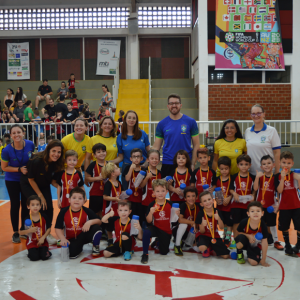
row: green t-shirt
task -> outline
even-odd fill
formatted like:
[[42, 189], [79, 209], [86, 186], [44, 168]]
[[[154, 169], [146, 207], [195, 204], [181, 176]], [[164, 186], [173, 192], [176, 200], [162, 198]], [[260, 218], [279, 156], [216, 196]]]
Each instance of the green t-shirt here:
[[31, 121], [29, 117], [28, 116], [29, 112], [30, 114], [31, 112], [32, 118], [34, 118], [32, 109], [30, 107], [26, 107], [24, 111], [25, 121]]

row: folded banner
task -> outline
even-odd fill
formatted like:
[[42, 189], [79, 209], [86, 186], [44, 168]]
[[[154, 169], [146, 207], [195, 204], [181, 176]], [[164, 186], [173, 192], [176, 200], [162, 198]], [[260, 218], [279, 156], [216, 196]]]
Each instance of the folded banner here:
[[116, 69], [118, 65], [120, 54], [120, 49], [121, 41], [117, 40], [98, 40], [98, 47], [97, 62], [96, 75], [109, 75], [114, 76], [112, 75], [116, 74]]
[[7, 80], [21, 80], [30, 79], [30, 70], [29, 49], [29, 45], [28, 41], [23, 43], [7, 43]]
[[216, 0], [216, 29], [215, 52], [215, 68], [221, 70], [249, 70], [253, 69], [268, 70], [285, 70], [279, 15], [279, 8], [276, 0]]

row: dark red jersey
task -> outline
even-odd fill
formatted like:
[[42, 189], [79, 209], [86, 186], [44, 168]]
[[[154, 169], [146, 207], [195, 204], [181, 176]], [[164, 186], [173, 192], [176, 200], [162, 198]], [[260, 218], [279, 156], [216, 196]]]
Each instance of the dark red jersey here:
[[[180, 205], [180, 215], [184, 216], [182, 217], [190, 221], [194, 221], [195, 222], [197, 216], [200, 210], [202, 209], [198, 203], [194, 203], [196, 204], [189, 210], [188, 205], [186, 202], [181, 204]], [[187, 229], [188, 231], [191, 229], [191, 225], [188, 225]]]
[[[89, 195], [92, 196], [103, 196], [104, 188], [104, 184], [102, 180], [100, 181], [95, 181], [91, 183], [90, 188]], [[88, 167], [86, 170], [86, 174], [87, 173], [93, 177], [99, 177], [101, 173], [102, 167], [99, 163], [97, 168], [97, 166], [96, 161], [93, 161]]]
[[[135, 171], [130, 170], [130, 165], [128, 165], [125, 169], [123, 173], [124, 176], [126, 176], [130, 171], [131, 175], [130, 179], [128, 182], [127, 189], [131, 189], [133, 194], [128, 197], [127, 200], [133, 202], [140, 203], [142, 202], [143, 190], [143, 189], [139, 187], [137, 188], [134, 187], [134, 182], [140, 171]], [[134, 171], [134, 176], [133, 177], [133, 173]]]
[[72, 99], [71, 102], [73, 103], [73, 107], [71, 108], [75, 109], [78, 109], [78, 103], [77, 99]]
[[75, 77], [74, 80], [69, 79], [68, 81], [69, 89], [73, 88], [74, 90], [75, 86]]
[[268, 231], [267, 226], [263, 220], [261, 220], [261, 223], [259, 228], [253, 229], [250, 227], [250, 223], [247, 231], [248, 218], [246, 218], [241, 221], [237, 229], [238, 232], [243, 232], [247, 234], [254, 234], [254, 235], [259, 232], [263, 234], [263, 239], [267, 238], [268, 236]]
[[[107, 181], [104, 186], [104, 191], [103, 195], [105, 195], [111, 197], [118, 197], [120, 196], [122, 191], [123, 191], [121, 183], [118, 180], [118, 186], [114, 186], [114, 188], [112, 184], [110, 181]], [[116, 201], [109, 201], [103, 200], [103, 204], [102, 215], [103, 216], [109, 212], [110, 212], [111, 208], [114, 210], [115, 216], [118, 216], [118, 211], [117, 213], [118, 206], [118, 202]]]
[[[265, 203], [263, 205], [264, 208], [268, 208], [270, 206], [274, 205], [275, 201], [275, 178], [273, 175], [270, 181], [270, 177], [263, 176], [259, 178], [259, 189], [258, 189], [256, 201], [257, 201], [261, 202], [262, 200], [263, 194]], [[264, 178], [264, 177], [265, 177], [265, 181]]]
[[[175, 173], [171, 174], [173, 182], [173, 187], [176, 188], [180, 187], [180, 184], [184, 183], [187, 187], [190, 186], [192, 177], [192, 171], [188, 169], [187, 170], [185, 173], [181, 174], [175, 171], [173, 172]], [[181, 198], [174, 192], [172, 193], [171, 194], [171, 201], [177, 202], [181, 201], [183, 202], [185, 201], [183, 197]]]
[[[215, 171], [211, 169], [205, 171], [203, 170], [202, 169], [200, 173], [200, 168], [196, 168], [194, 172], [192, 178], [191, 183], [194, 183], [196, 188], [197, 188], [198, 194], [199, 196], [203, 191], [203, 185], [204, 185], [208, 184], [210, 187], [214, 185], [215, 185], [216, 175]], [[200, 202], [199, 198], [198, 200], [197, 198], [197, 202]], [[202, 176], [201, 178], [201, 174], [202, 172]]]
[[[221, 187], [223, 193], [224, 199], [227, 192], [227, 197], [230, 196], [231, 196], [229, 183], [229, 179], [225, 180], [227, 181], [222, 181], [222, 185], [221, 182], [221, 177], [217, 177], [216, 182], [216, 187]], [[217, 208], [222, 211], [229, 212], [230, 212], [231, 208], [231, 202], [229, 202], [228, 205], [217, 205]], [[230, 176], [230, 183], [232, 179]]]
[[[169, 234], [172, 234], [170, 218], [171, 216], [172, 202], [167, 200], [166, 201], [165, 207], [164, 205], [160, 205], [160, 206], [159, 210], [156, 210], [153, 215], [153, 225], [160, 229]], [[151, 207], [155, 206], [156, 202], [154, 201], [149, 204], [146, 215], [148, 215], [150, 211]]]
[[155, 197], [153, 193], [152, 184], [153, 180], [157, 179], [161, 179], [161, 173], [158, 169], [157, 172], [157, 178], [156, 175], [152, 173], [152, 178], [149, 179], [145, 187], [145, 193], [143, 195], [142, 201], [142, 205], [147, 206], [155, 199]]

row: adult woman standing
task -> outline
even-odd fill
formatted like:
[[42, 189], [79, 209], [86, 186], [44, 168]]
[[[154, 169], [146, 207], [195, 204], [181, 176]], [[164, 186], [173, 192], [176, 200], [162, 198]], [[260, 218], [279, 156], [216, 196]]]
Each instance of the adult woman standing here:
[[82, 164], [85, 159], [86, 155], [86, 151], [90, 138], [89, 136], [85, 134], [88, 128], [88, 122], [81, 118], [79, 118], [75, 121], [74, 126], [74, 132], [64, 137], [61, 141], [64, 147], [64, 153], [68, 150], [73, 150], [77, 152], [78, 154], [78, 160], [77, 164], [75, 168], [80, 169]]
[[[32, 159], [30, 159], [27, 165], [28, 173], [21, 176], [21, 185], [22, 191], [27, 198], [33, 195], [37, 195], [41, 198], [42, 204], [42, 210], [48, 217], [52, 225], [53, 215], [53, 207], [51, 191], [50, 187], [51, 183], [56, 186], [54, 173], [63, 170], [64, 166], [64, 159], [63, 152], [64, 148], [62, 143], [58, 140], [52, 140], [47, 146], [45, 150], [34, 155]], [[56, 240], [50, 233], [47, 238], [48, 244], [56, 244]]]
[[[231, 160], [231, 174], [238, 173], [236, 158], [243, 153], [247, 153], [246, 142], [243, 138], [239, 127], [236, 121], [230, 119], [225, 121], [220, 132], [219, 136], [218, 136], [214, 145], [214, 158], [212, 167], [216, 172], [218, 167], [217, 161], [220, 157], [225, 156], [229, 157]], [[219, 170], [217, 174], [219, 177]]]
[[103, 104], [103, 102], [105, 102], [109, 105], [107, 106], [110, 107], [112, 106], [113, 99], [110, 92], [109, 91], [109, 90], [106, 84], [102, 85], [102, 87], [103, 95], [101, 99], [100, 106], [104, 105]]
[[14, 97], [14, 93], [12, 89], [10, 88], [7, 89], [7, 94], [4, 98], [4, 108], [6, 107], [10, 110], [8, 111], [12, 111], [14, 107], [15, 103]]
[[27, 102], [27, 96], [23, 93], [23, 89], [22, 87], [18, 87], [17, 90], [17, 92], [15, 96], [15, 101], [17, 102], [18, 100], [22, 100], [24, 104]]
[[100, 143], [104, 144], [106, 147], [107, 156], [106, 154], [106, 160], [109, 161], [116, 159], [118, 151], [116, 139], [117, 139], [117, 135], [116, 134], [117, 128], [115, 123], [112, 117], [110, 116], [104, 116], [99, 123], [99, 130], [96, 135], [91, 138], [90, 139], [87, 148], [86, 158], [85, 160], [84, 169], [86, 170], [92, 158], [92, 148], [95, 144]]
[[252, 127], [246, 129], [245, 134], [245, 138], [247, 146], [249, 156], [251, 157], [251, 164], [250, 173], [256, 176], [256, 171], [260, 171], [260, 161], [262, 156], [266, 155], [270, 155], [274, 159], [275, 163], [275, 174], [279, 172], [280, 166], [280, 161], [281, 143], [280, 138], [275, 128], [267, 125], [264, 123], [265, 115], [264, 109], [261, 105], [255, 104], [251, 109], [251, 117], [254, 123]]
[[35, 149], [34, 143], [31, 141], [23, 139], [24, 135], [24, 130], [22, 126], [16, 124], [11, 127], [10, 131], [10, 135], [13, 142], [9, 144], [2, 150], [1, 159], [1, 166], [3, 171], [5, 171], [5, 182], [8, 192], [10, 198], [11, 206], [10, 214], [11, 220], [12, 225], [14, 233], [12, 239], [13, 243], [20, 243], [19, 228], [19, 217], [20, 203], [21, 205], [21, 230], [24, 229], [24, 225], [25, 219], [29, 213], [26, 203], [27, 199], [21, 189], [20, 179], [22, 174], [27, 174], [27, 170], [26, 166], [31, 156]]
[[131, 150], [135, 148], [140, 148], [143, 152], [143, 159], [142, 163], [147, 159], [147, 153], [150, 149], [150, 144], [147, 133], [139, 128], [138, 114], [135, 111], [129, 110], [125, 115], [122, 127], [121, 134], [117, 136], [118, 157], [112, 162], [117, 163], [123, 161], [122, 170], [122, 175], [124, 170], [131, 162], [130, 158], [131, 156]]

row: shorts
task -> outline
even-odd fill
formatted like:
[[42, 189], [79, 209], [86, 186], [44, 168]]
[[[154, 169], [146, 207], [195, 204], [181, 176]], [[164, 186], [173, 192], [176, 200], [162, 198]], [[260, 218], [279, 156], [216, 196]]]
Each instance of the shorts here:
[[[41, 101], [45, 100], [45, 99], [44, 95], [40, 96], [38, 95], [37, 97], [39, 101]], [[50, 95], [47, 95], [46, 98], [50, 99]]]
[[[120, 248], [119, 243], [119, 241], [118, 241], [113, 244], [113, 245], [106, 248], [105, 251], [107, 251], [112, 253], [114, 254], [110, 257], [117, 257], [121, 255], [128, 250], [124, 247], [124, 240], [122, 243], [122, 248]], [[131, 236], [127, 233], [122, 233], [125, 234], [128, 238], [129, 236], [129, 240], [127, 240], [128, 244], [127, 245], [129, 251], [129, 249], [133, 250], [133, 247], [131, 247], [135, 244], [134, 239], [135, 238]]]
[[207, 247], [208, 249], [209, 247], [215, 252], [217, 256], [228, 255], [230, 254], [230, 252], [227, 248], [225, 244], [223, 242], [221, 238], [216, 238], [216, 243], [214, 244], [211, 242], [212, 238], [208, 236], [202, 235], [201, 235], [196, 238], [196, 243], [198, 247], [203, 245]]
[[290, 227], [291, 220], [293, 220], [295, 230], [300, 231], [300, 208], [296, 208], [298, 209], [282, 210], [280, 210], [279, 213], [279, 230], [282, 231], [287, 231]]
[[226, 225], [230, 227], [234, 226], [233, 225], [233, 222], [230, 210], [229, 212], [227, 211], [221, 211], [223, 217], [223, 221], [224, 225]]
[[69, 92], [73, 94], [74, 92], [75, 94], [75, 88], [69, 88]]
[[157, 237], [158, 239], [158, 246], [160, 254], [165, 255], [169, 252], [169, 247], [172, 235], [173, 234], [168, 234], [168, 233], [162, 230], [155, 226], [151, 226], [147, 228], [151, 233], [151, 237]]
[[97, 213], [102, 212], [103, 202], [103, 196], [97, 196], [93, 195], [89, 197], [89, 210], [90, 208], [93, 212]]
[[261, 248], [257, 246], [256, 247], [252, 247], [250, 244], [249, 240], [245, 235], [241, 234], [235, 238], [236, 244], [240, 242], [241, 243], [243, 244], [243, 248], [240, 250], [246, 250], [248, 259], [250, 259], [254, 260], [258, 263], [260, 262], [261, 258]]
[[262, 218], [268, 227], [271, 227], [276, 226], [277, 214], [278, 213], [269, 213], [267, 210], [267, 208], [264, 208], [264, 214]]
[[247, 211], [247, 209], [239, 208], [231, 208], [231, 212], [232, 222], [234, 224], [239, 224], [243, 219], [248, 218]]

